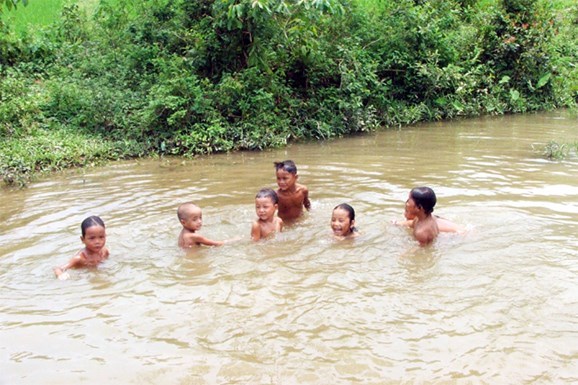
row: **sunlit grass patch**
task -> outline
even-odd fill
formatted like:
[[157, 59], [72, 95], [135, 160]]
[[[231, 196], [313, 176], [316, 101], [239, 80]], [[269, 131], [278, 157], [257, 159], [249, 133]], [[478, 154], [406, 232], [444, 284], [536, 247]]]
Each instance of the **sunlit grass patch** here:
[[[33, 33], [36, 30], [50, 25], [58, 20], [61, 16], [63, 7], [67, 5], [78, 4], [79, 8], [89, 14], [93, 13], [98, 5], [99, 0], [80, 0], [76, 1], [62, 0], [29, 0], [27, 6], [19, 4], [17, 8], [9, 11], [5, 11], [2, 17], [8, 25], [12, 26], [14, 31], [20, 35], [29, 32]], [[115, 3], [115, 0], [108, 3]]]
[[21, 34], [30, 29], [34, 29], [47, 26], [57, 20], [60, 16], [64, 0], [31, 0], [27, 6], [18, 5], [18, 8], [7, 12], [2, 16], [8, 25], [12, 25], [17, 33]]

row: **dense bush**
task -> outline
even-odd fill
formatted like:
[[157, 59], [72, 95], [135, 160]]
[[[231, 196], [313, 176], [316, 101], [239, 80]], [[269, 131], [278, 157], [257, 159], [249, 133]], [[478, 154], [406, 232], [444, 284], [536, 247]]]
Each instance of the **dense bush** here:
[[[0, 39], [0, 172], [7, 183], [22, 181], [33, 172], [94, 163], [101, 160], [157, 154], [192, 155], [241, 149], [261, 149], [303, 139], [326, 138], [421, 121], [482, 114], [516, 112], [574, 105], [578, 98], [576, 11], [558, 14], [537, 0], [503, 0], [490, 7], [480, 7], [476, 1], [380, 1], [310, 0], [296, 3], [283, 0], [135, 0], [109, 3], [102, 1], [91, 19], [87, 19], [76, 4], [64, 8], [60, 21], [33, 36], [18, 37], [6, 30]], [[36, 151], [25, 150], [33, 144]]]

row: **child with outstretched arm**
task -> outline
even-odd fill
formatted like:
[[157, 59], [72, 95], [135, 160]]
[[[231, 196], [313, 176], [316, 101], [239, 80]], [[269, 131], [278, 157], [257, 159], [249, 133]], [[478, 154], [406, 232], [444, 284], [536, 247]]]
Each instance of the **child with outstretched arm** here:
[[191, 202], [187, 202], [180, 205], [177, 210], [177, 215], [182, 227], [181, 231], [178, 238], [178, 244], [180, 248], [187, 249], [201, 245], [212, 246], [220, 246], [233, 240], [220, 241], [208, 239], [197, 232], [202, 228], [202, 212], [201, 208]]

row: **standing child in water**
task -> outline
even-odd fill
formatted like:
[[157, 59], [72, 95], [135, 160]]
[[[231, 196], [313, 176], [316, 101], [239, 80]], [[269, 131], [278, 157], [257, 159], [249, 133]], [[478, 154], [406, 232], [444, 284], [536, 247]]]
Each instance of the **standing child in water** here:
[[277, 193], [279, 201], [278, 208], [278, 216], [285, 222], [292, 222], [299, 218], [303, 212], [303, 208], [310, 210], [311, 205], [308, 194], [307, 186], [297, 183], [298, 178], [296, 164], [291, 160], [286, 160], [281, 162], [274, 162], [278, 188]]
[[81, 223], [81, 240], [85, 247], [76, 253], [76, 255], [64, 266], [54, 268], [54, 272], [57, 278], [64, 280], [68, 278], [67, 270], [71, 268], [84, 267], [94, 267], [109, 257], [109, 250], [105, 247], [106, 239], [105, 225], [101, 218], [97, 216], [90, 216]]
[[282, 231], [283, 225], [283, 220], [280, 218], [275, 216], [275, 212], [278, 207], [278, 197], [275, 191], [269, 188], [262, 188], [257, 194], [255, 198], [255, 207], [258, 218], [257, 220], [253, 222], [251, 232], [251, 238], [255, 241], [266, 237], [274, 233]]
[[352, 206], [346, 203], [341, 204], [336, 206], [333, 210], [331, 220], [331, 228], [333, 232], [333, 236], [337, 239], [341, 240], [351, 238], [358, 237], [359, 233], [355, 226], [355, 212]]
[[212, 246], [220, 246], [229, 241], [217, 241], [206, 238], [198, 233], [202, 226], [202, 212], [201, 208], [194, 204], [189, 202], [180, 205], [177, 210], [177, 215], [182, 227], [182, 229], [179, 235], [178, 242], [179, 247], [186, 249], [201, 245]]

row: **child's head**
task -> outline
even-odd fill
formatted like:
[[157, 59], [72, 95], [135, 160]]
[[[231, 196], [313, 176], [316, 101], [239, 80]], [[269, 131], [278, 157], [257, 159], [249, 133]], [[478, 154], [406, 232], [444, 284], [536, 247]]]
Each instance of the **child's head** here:
[[86, 232], [90, 227], [99, 226], [105, 229], [105, 225], [103, 221], [100, 217], [96, 216], [91, 216], [86, 218], [85, 218], [81, 224], [81, 231], [82, 237], [86, 236]]
[[295, 164], [292, 160], [287, 160], [280, 162], [273, 162], [276, 170], [277, 183], [280, 190], [286, 190], [294, 186], [298, 178], [297, 172], [297, 168]]
[[88, 250], [92, 252], [97, 252], [105, 246], [106, 240], [105, 224], [101, 218], [97, 216], [91, 216], [83, 220], [81, 224], [81, 235], [80, 239], [85, 245]]
[[190, 202], [187, 202], [180, 205], [177, 210], [177, 215], [179, 220], [183, 227], [193, 232], [199, 230], [202, 226], [202, 210], [196, 205]]
[[263, 188], [255, 195], [255, 206], [257, 215], [260, 220], [269, 220], [273, 217], [278, 206], [278, 198], [277, 194], [273, 189], [269, 188]]
[[423, 210], [426, 215], [431, 214], [434, 210], [437, 200], [436, 196], [434, 192], [431, 188], [427, 187], [416, 187], [410, 191], [408, 200], [406, 202], [405, 214], [406, 218], [411, 219], [415, 216], [414, 210], [424, 209]]
[[333, 210], [331, 221], [331, 227], [333, 231], [334, 235], [342, 237], [347, 236], [358, 230], [354, 227], [355, 221], [355, 212], [352, 206], [346, 203], [341, 204], [336, 206]]
[[278, 162], [274, 162], [274, 164], [276, 171], [283, 170], [289, 173], [297, 175], [297, 168], [295, 163], [291, 160], [284, 160], [286, 161]]

